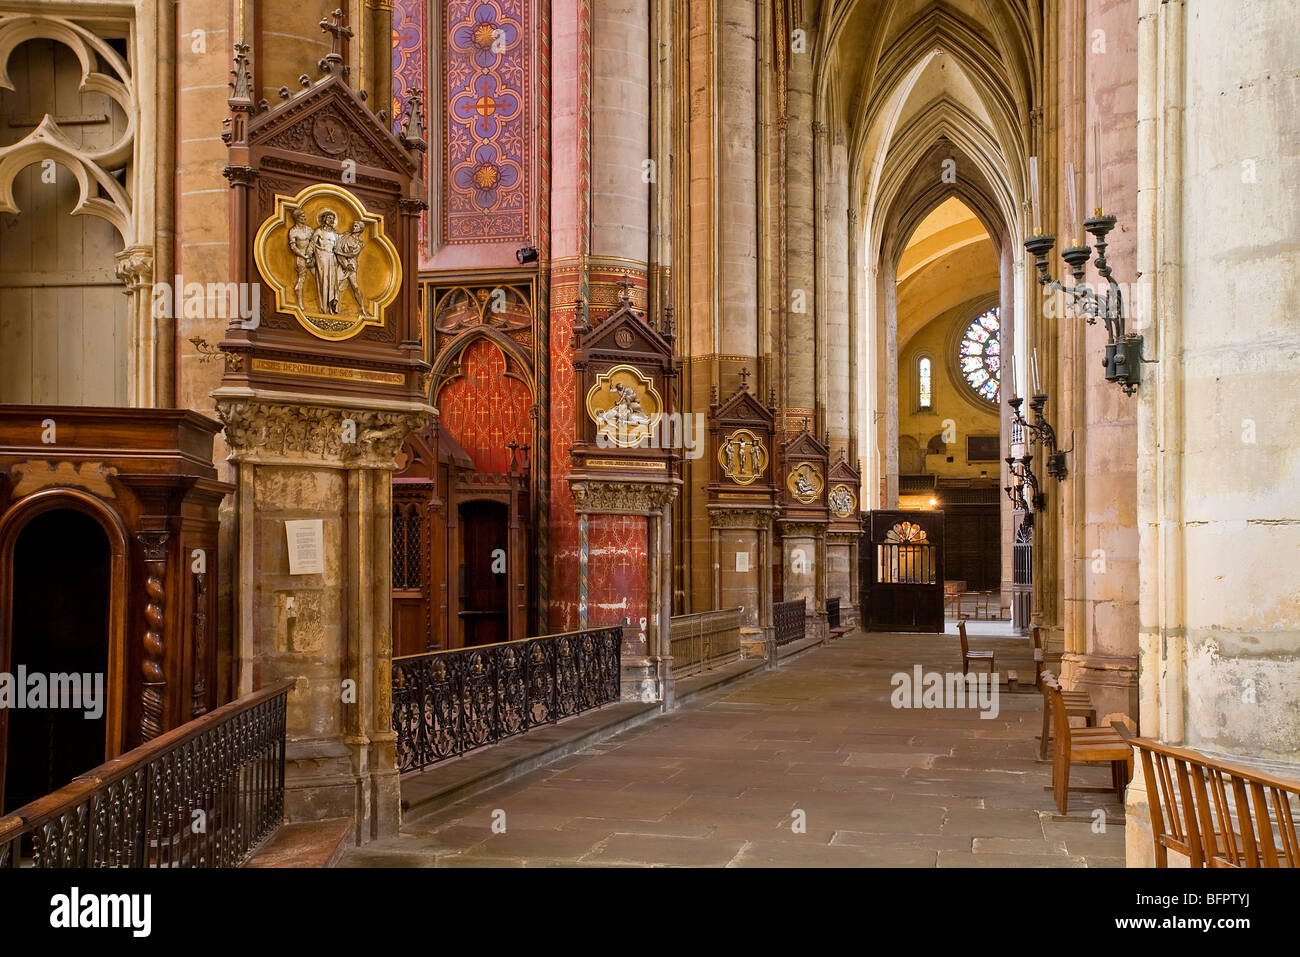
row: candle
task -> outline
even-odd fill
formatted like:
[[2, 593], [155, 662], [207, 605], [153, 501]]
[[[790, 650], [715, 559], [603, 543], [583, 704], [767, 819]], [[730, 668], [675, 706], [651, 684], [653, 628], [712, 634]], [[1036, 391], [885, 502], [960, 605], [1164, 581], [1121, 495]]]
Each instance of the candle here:
[[1036, 394], [1041, 393], [1041, 389], [1038, 371], [1038, 352], [1035, 346], [1031, 362], [1032, 366], [1033, 383]]
[[1076, 189], [1076, 176], [1074, 164], [1070, 162], [1067, 166], [1066, 186], [1067, 190], [1067, 211], [1069, 218], [1071, 244], [1075, 246], [1079, 245], [1077, 226], [1079, 222]]
[[1012, 397], [1018, 396], [1018, 392], [1016, 384], [1015, 371], [1015, 357], [1013, 352], [1010, 356], [1010, 380]]
[[1041, 222], [1039, 200], [1039, 185], [1038, 162], [1037, 157], [1030, 157], [1030, 186], [1033, 232], [1033, 236], [1041, 235]]
[[1104, 214], [1102, 184], [1102, 174], [1101, 127], [1100, 123], [1094, 123], [1094, 169], [1095, 191], [1095, 215], [1100, 217]]

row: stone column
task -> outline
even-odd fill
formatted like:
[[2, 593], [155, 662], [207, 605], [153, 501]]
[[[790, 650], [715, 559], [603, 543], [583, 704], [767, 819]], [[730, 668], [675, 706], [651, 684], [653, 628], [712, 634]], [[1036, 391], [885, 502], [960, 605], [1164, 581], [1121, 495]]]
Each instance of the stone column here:
[[[239, 610], [236, 636], [240, 666], [239, 695], [288, 677], [297, 682], [289, 698], [286, 765], [286, 817], [291, 821], [351, 817], [357, 843], [396, 833], [400, 820], [400, 794], [391, 716], [391, 474], [394, 456], [406, 434], [421, 428], [431, 409], [394, 402], [371, 408], [333, 402], [320, 396], [260, 395], [227, 388], [213, 393], [238, 475], [235, 510], [233, 607]], [[320, 570], [291, 571], [286, 521], [320, 521], [321, 536]]]
[[[1288, 128], [1294, 54], [1293, 9], [1283, 0], [1188, 9], [1186, 3], [1141, 0], [1140, 40], [1138, 269], [1154, 284], [1135, 330], [1146, 335], [1144, 380], [1138, 392], [1138, 508], [1141, 633], [1140, 711], [1142, 735], [1270, 770], [1284, 777], [1300, 777], [1300, 615], [1291, 572], [1300, 544], [1295, 504], [1300, 488], [1294, 464], [1295, 435], [1300, 427], [1300, 340], [1289, 303], [1297, 282], [1300, 154]], [[1150, 864], [1151, 845], [1145, 788], [1140, 771], [1128, 791], [1127, 848], [1129, 866]]]

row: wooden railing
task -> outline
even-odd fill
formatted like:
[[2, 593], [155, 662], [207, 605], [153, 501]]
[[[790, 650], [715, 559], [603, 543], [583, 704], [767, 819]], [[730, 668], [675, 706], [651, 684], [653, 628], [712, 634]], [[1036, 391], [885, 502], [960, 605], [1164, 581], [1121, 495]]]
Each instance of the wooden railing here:
[[620, 699], [620, 666], [621, 626], [399, 657], [393, 659], [393, 722], [397, 735], [397, 760], [400, 771], [414, 771], [498, 741]]
[[737, 659], [741, 656], [740, 633], [742, 608], [736, 607], [671, 617], [670, 622], [670, 635], [673, 673], [679, 677], [710, 669]]
[[1167, 867], [1169, 849], [1186, 855], [1191, 867], [1240, 868], [1300, 867], [1300, 842], [1297, 838], [1297, 819], [1300, 815], [1300, 780], [1284, 779], [1253, 768], [1217, 760], [1201, 753], [1140, 738], [1130, 738], [1128, 742], [1138, 748], [1146, 784], [1157, 867]]
[[801, 600], [775, 603], [773, 607], [773, 616], [776, 646], [781, 646], [805, 637], [806, 598]]
[[218, 708], [76, 778], [66, 786], [0, 819], [0, 868], [233, 867], [245, 862], [253, 849], [283, 823], [286, 701], [292, 681], [284, 681]]

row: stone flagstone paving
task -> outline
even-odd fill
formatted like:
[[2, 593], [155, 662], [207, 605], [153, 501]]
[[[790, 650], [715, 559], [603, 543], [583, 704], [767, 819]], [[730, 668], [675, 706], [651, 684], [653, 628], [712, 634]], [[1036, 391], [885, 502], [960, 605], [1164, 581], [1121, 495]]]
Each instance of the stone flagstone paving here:
[[[399, 836], [349, 850], [343, 866], [754, 866], [1077, 867], [1124, 866], [1123, 806], [1115, 794], [1071, 793], [1069, 817], [1058, 821], [1049, 790], [1051, 763], [1036, 761], [1042, 699], [1032, 687], [1015, 694], [1002, 687], [997, 718], [981, 719], [977, 710], [895, 709], [890, 704], [891, 676], [920, 664], [927, 673], [960, 670], [960, 649], [954, 636], [869, 635], [857, 633], [685, 704], [680, 709], [452, 806], [407, 819]], [[1000, 670], [1015, 669], [1024, 683], [1033, 670], [1027, 638], [972, 638], [972, 647], [994, 649]], [[1108, 766], [1075, 767], [1072, 783], [1094, 786], [1109, 785]], [[493, 833], [494, 812], [504, 812], [505, 833]], [[796, 810], [804, 813], [805, 832], [795, 832]]]

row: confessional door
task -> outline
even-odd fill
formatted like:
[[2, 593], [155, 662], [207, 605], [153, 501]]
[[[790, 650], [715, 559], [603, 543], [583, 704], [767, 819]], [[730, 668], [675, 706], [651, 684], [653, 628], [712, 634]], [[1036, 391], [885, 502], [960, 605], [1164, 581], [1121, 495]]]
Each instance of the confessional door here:
[[944, 629], [943, 585], [944, 579], [944, 512], [938, 511], [877, 510], [869, 513], [869, 528], [863, 550], [861, 589], [867, 604], [867, 630], [942, 633]]
[[465, 646], [488, 644], [509, 640], [510, 526], [508, 504], [492, 501], [472, 501], [459, 505], [459, 516], [462, 558], [460, 567], [459, 614]]
[[[0, 650], [0, 670], [15, 677], [14, 693], [23, 697], [0, 711], [0, 790], [4, 814], [54, 791], [106, 761], [110, 708], [121, 704], [108, 701], [111, 594], [111, 548], [102, 526], [93, 518], [77, 510], [57, 509], [36, 514], [19, 531], [12, 550], [8, 640]], [[39, 683], [44, 683], [44, 703], [37, 696]]]

